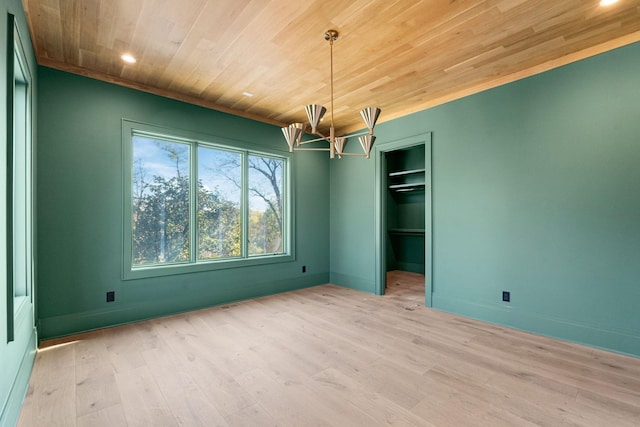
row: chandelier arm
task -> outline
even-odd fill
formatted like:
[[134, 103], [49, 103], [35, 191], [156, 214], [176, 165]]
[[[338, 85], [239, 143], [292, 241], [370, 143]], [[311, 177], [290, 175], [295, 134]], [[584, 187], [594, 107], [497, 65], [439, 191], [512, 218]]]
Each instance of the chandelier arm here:
[[349, 156], [362, 157], [366, 157], [367, 155], [363, 153], [357, 153], [343, 152], [339, 155], [344, 156]]
[[300, 144], [301, 145], [307, 144], [320, 141], [325, 141], [329, 142], [329, 138], [324, 136], [322, 136], [322, 137], [310, 140], [305, 141], [301, 141]]
[[328, 151], [331, 149], [329, 148], [312, 148], [306, 147], [308, 148], [296, 148], [295, 151]]
[[[316, 132], [316, 135], [318, 135], [321, 137], [310, 140], [302, 141], [298, 144], [301, 145], [316, 142], [324, 140], [325, 141], [330, 142], [330, 137], [326, 136], [319, 132]], [[364, 135], [368, 135], [370, 133], [367, 131], [357, 133], [353, 134], [345, 135], [345, 137], [349, 138], [356, 137]]]

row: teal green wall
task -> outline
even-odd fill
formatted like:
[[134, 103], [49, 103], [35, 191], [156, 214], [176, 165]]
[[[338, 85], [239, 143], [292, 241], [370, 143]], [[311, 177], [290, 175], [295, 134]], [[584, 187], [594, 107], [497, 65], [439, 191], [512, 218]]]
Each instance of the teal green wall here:
[[[433, 132], [433, 302], [435, 308], [564, 339], [640, 356], [640, 75], [640, 47], [638, 43], [529, 78], [379, 125], [376, 130], [379, 146], [418, 133]], [[374, 162], [351, 159], [331, 162], [331, 280], [337, 284], [375, 292], [374, 187], [376, 173]], [[511, 303], [501, 302], [501, 290], [511, 291]]]
[[[287, 149], [280, 128], [79, 76], [41, 67], [38, 74], [39, 84], [38, 216], [39, 238], [39, 336], [44, 339], [112, 325], [325, 283], [329, 281], [329, 194], [328, 157], [320, 153], [302, 152], [294, 154], [296, 233], [296, 260], [291, 262], [125, 281], [121, 280], [123, 218], [121, 119], [126, 119], [246, 142], [280, 150]], [[105, 293], [115, 290], [116, 302], [105, 303]], [[307, 273], [302, 273], [302, 265], [307, 266]]]
[[[7, 343], [7, 286], [7, 255], [5, 242], [7, 238], [6, 219], [6, 171], [7, 117], [5, 113], [7, 104], [7, 61], [8, 39], [7, 13], [14, 14], [22, 37], [27, 56], [27, 63], [35, 80], [36, 63], [30, 43], [28, 29], [20, 0], [0, 0], [0, 10], [2, 14], [0, 22], [0, 99], [2, 115], [0, 113], [0, 198], [2, 205], [0, 212], [0, 250], [0, 427], [15, 425], [25, 396], [34, 359], [37, 339], [34, 324], [34, 304], [28, 300], [14, 316], [14, 341]], [[32, 86], [35, 104], [36, 83], [34, 79]]]
[[[330, 237], [331, 283], [340, 285], [367, 292], [375, 293], [375, 261], [374, 257], [375, 247], [374, 201], [375, 163], [373, 158], [366, 160], [362, 158], [346, 156], [342, 159], [334, 160], [330, 163], [331, 177], [330, 221], [331, 225]], [[357, 151], [353, 146], [346, 151]], [[357, 142], [349, 141], [355, 146]]]

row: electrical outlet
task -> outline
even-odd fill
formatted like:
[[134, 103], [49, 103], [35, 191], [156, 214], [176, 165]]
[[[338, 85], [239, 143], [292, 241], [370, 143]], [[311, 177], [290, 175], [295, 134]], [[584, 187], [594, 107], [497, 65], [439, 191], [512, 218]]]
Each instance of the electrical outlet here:
[[510, 302], [510, 292], [508, 291], [503, 291], [502, 294], [502, 301], [505, 302]]
[[303, 265], [302, 268], [302, 273], [306, 273], [306, 266]]
[[115, 300], [115, 291], [108, 291], [106, 294], [106, 302], [114, 302]]

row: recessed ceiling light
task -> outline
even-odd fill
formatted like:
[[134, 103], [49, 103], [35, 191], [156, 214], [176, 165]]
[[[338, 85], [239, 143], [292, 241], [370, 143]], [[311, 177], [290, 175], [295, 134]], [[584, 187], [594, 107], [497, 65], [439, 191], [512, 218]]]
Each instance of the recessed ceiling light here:
[[247, 97], [251, 97], [255, 96], [251, 93], [246, 91], [242, 93], [244, 94], [243, 95]]
[[126, 62], [129, 63], [136, 63], [136, 58], [131, 55], [131, 54], [126, 53], [122, 55], [121, 54], [121, 59]]
[[608, 6], [614, 4], [618, 2], [618, 0], [601, 0], [600, 2], [600, 6]]

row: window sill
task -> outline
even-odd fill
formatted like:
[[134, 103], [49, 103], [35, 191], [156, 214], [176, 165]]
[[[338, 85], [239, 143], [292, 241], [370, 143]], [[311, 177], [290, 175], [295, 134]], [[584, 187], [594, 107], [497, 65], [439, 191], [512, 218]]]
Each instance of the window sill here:
[[230, 259], [211, 261], [202, 261], [197, 263], [165, 265], [157, 265], [146, 267], [136, 267], [123, 271], [123, 280], [131, 280], [155, 277], [213, 271], [226, 269], [247, 267], [260, 265], [290, 262], [295, 260], [294, 256], [290, 254], [273, 254], [275, 255], [257, 256], [248, 258], [236, 259]]

